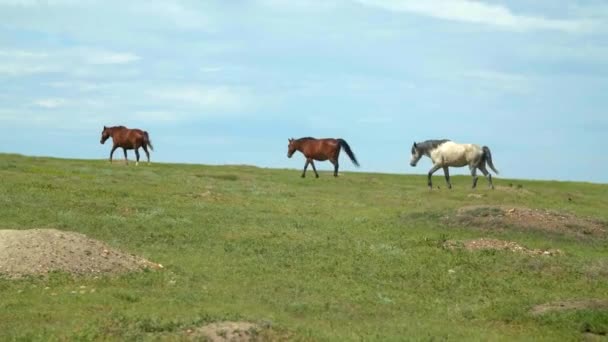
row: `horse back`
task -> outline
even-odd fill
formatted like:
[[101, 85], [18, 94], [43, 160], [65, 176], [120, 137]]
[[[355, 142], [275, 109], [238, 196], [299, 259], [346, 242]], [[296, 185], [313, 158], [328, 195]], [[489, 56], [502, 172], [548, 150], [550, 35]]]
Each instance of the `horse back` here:
[[436, 150], [431, 152], [431, 158], [434, 163], [449, 166], [455, 166], [460, 167], [469, 164], [471, 161], [476, 160], [481, 156], [481, 149], [479, 146], [472, 144], [464, 144], [448, 141], [439, 146]]
[[313, 139], [306, 141], [302, 148], [302, 152], [307, 158], [311, 158], [322, 161], [324, 160], [336, 158], [340, 148], [339, 143], [337, 139], [329, 138], [322, 139]]
[[137, 148], [143, 145], [144, 137], [145, 134], [143, 130], [139, 129], [130, 129], [125, 127], [121, 127], [120, 130], [113, 135], [114, 144], [115, 144], [121, 147], [128, 148]]

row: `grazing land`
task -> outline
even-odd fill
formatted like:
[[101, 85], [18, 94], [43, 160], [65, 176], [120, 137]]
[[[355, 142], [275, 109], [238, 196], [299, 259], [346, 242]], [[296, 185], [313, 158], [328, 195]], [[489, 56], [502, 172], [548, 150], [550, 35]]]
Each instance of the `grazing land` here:
[[[33, 230], [20, 235], [35, 239], [37, 231], [78, 237], [91, 245], [77, 246], [77, 259], [125, 255], [154, 267], [132, 267], [130, 272], [106, 272], [108, 264], [88, 274], [84, 268], [53, 268], [53, 256], [61, 254], [61, 265], [69, 264], [65, 243], [23, 244], [29, 253], [0, 254], [0, 340], [118, 340], [155, 339], [178, 340], [232, 337], [263, 340], [554, 340], [604, 339], [608, 333], [608, 185], [567, 182], [526, 181], [495, 178], [495, 190], [491, 192], [481, 178], [477, 190], [470, 190], [470, 177], [452, 176], [453, 190], [447, 190], [439, 173], [433, 181], [442, 188], [429, 191], [424, 176], [340, 172], [340, 178], [333, 178], [329, 163], [319, 163], [320, 178], [300, 178], [300, 171], [237, 166], [155, 164], [138, 166], [97, 160], [68, 160], [0, 154], [0, 246], [6, 249], [17, 238], [13, 231]], [[10, 272], [21, 262], [30, 262], [44, 248], [46, 265], [42, 272], [33, 264], [30, 276], [22, 266], [18, 275]], [[248, 332], [217, 331], [219, 326], [240, 327]]]

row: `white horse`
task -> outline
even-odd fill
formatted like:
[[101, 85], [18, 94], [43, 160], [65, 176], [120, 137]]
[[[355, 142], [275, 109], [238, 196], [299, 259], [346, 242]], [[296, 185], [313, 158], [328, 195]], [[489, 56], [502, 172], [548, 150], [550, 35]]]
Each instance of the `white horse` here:
[[478, 178], [475, 171], [479, 169], [488, 180], [490, 188], [494, 189], [491, 175], [486, 168], [486, 162], [496, 175], [499, 173], [493, 165], [490, 149], [486, 146], [481, 146], [473, 144], [461, 144], [453, 142], [449, 140], [428, 140], [423, 142], [414, 143], [411, 149], [411, 158], [410, 165], [415, 167], [418, 161], [425, 155], [433, 161], [433, 166], [428, 173], [428, 186], [432, 189], [431, 175], [439, 169], [443, 168], [448, 188], [452, 189], [448, 167], [462, 167], [468, 165], [470, 169], [473, 180], [472, 188], [476, 187]]

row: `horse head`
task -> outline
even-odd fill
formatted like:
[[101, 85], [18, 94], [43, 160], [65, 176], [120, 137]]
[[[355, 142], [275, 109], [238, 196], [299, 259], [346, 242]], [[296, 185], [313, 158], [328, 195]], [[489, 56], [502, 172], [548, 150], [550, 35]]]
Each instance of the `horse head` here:
[[103, 130], [102, 130], [100, 143], [103, 144], [104, 144], [107, 139], [111, 136], [111, 131], [109, 127], [104, 126]]
[[418, 161], [420, 160], [423, 155], [422, 151], [419, 150], [416, 142], [414, 142], [411, 149], [411, 157], [410, 164], [413, 168], [414, 167], [416, 166]]
[[295, 140], [292, 138], [288, 139], [289, 142], [288, 147], [288, 152], [287, 154], [288, 158], [291, 158], [295, 152], [296, 151]]

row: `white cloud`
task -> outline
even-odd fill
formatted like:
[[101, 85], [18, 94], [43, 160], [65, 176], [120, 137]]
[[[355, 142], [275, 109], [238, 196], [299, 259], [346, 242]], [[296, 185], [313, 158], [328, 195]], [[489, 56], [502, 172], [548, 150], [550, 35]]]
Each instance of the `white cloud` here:
[[36, 52], [21, 50], [0, 50], [0, 57], [19, 58], [42, 58], [49, 57], [47, 53], [40, 52]]
[[[136, 62], [142, 58], [137, 55], [129, 52], [117, 52], [99, 48], [79, 47], [81, 48], [60, 49], [48, 51], [32, 50], [0, 50], [0, 75], [15, 76], [21, 76], [46, 73], [59, 72], [67, 73], [78, 76], [83, 74], [86, 76], [92, 73], [99, 73], [99, 69], [90, 66], [105, 65], [122, 65]], [[123, 70], [122, 74], [124, 75], [129, 71]]]
[[212, 26], [209, 17], [203, 16], [201, 11], [196, 8], [187, 8], [178, 2], [162, 1], [136, 1], [128, 3], [131, 11], [136, 14], [142, 14], [148, 17], [155, 18], [153, 22], [157, 25], [161, 23], [166, 22], [174, 28], [186, 30], [195, 30], [212, 31]]
[[452, 0], [448, 1], [438, 0], [355, 0], [364, 5], [371, 6], [397, 12], [408, 12], [440, 19], [481, 24], [514, 31], [549, 30], [567, 32], [579, 32], [589, 30], [591, 26], [591, 22], [580, 20], [552, 19], [534, 16], [518, 15], [512, 12], [508, 7], [471, 0]]
[[258, 0], [257, 2], [264, 6], [265, 6], [281, 10], [306, 11], [322, 11], [331, 9], [335, 9], [339, 5], [338, 1], [332, 0]]
[[528, 76], [514, 73], [509, 73], [491, 70], [474, 70], [462, 73], [462, 76], [467, 79], [471, 86], [476, 86], [487, 89], [496, 89], [511, 93], [518, 93], [520, 94], [529, 93], [533, 91], [535, 83], [534, 79]]
[[90, 51], [84, 56], [86, 61], [91, 64], [124, 64], [128, 63], [135, 62], [141, 59], [139, 56], [131, 53], [120, 53], [105, 51]]
[[0, 0], [0, 6], [23, 7], [46, 6], [58, 6], [73, 5], [77, 5], [85, 3], [91, 3], [94, 1], [78, 0]]
[[526, 76], [517, 74], [488, 70], [477, 70], [473, 71], [465, 72], [464, 76], [478, 79], [486, 81], [516, 83], [529, 81]]
[[224, 69], [221, 67], [204, 67], [200, 68], [201, 72], [206, 73], [214, 73], [222, 71]]
[[43, 99], [37, 100], [34, 102], [37, 106], [48, 109], [53, 109], [64, 105], [68, 102], [64, 99], [60, 98], [46, 98], [48, 99]]
[[192, 116], [188, 113], [165, 112], [161, 111], [143, 111], [141, 112], [136, 112], [134, 115], [134, 119], [138, 120], [167, 122], [180, 121]]
[[53, 66], [35, 65], [30, 65], [22, 63], [0, 63], [0, 75], [13, 76], [20, 76], [38, 74], [44, 73], [55, 72], [59, 71], [59, 69]]
[[178, 105], [186, 105], [198, 107], [202, 109], [221, 110], [225, 110], [229, 111], [242, 109], [252, 104], [252, 97], [248, 89], [240, 87], [216, 86], [205, 87], [203, 86], [179, 86], [175, 87], [149, 91], [149, 95], [156, 98], [172, 102]]

